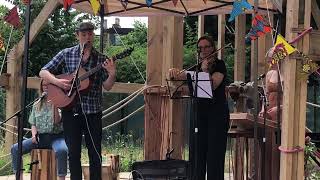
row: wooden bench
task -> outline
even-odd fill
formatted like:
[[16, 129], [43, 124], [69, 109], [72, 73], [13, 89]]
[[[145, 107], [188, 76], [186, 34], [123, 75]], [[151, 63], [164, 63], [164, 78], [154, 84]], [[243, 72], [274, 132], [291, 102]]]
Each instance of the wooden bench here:
[[31, 180], [57, 180], [57, 171], [55, 153], [50, 149], [35, 149], [31, 151], [31, 161], [32, 165], [31, 169]]

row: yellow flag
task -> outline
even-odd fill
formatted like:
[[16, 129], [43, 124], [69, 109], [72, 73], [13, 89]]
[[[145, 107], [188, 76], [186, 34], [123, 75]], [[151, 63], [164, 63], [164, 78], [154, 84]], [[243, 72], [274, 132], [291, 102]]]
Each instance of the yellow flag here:
[[275, 42], [275, 47], [277, 47], [277, 45], [282, 44], [284, 45], [284, 47], [289, 55], [296, 51], [296, 48], [295, 48], [288, 43], [285, 39], [284, 37], [279, 34], [278, 36], [277, 34], [276, 44]]
[[99, 10], [100, 6], [99, 0], [90, 0], [90, 3], [92, 7], [94, 15], [98, 15], [97, 14]]

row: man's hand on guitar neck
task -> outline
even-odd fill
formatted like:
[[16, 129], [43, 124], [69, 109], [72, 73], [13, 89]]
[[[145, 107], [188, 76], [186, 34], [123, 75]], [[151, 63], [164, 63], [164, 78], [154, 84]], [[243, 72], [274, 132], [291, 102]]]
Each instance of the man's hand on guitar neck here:
[[116, 79], [116, 64], [113, 59], [107, 59], [102, 65], [102, 66], [108, 73], [108, 78], [107, 80], [103, 82], [103, 86], [106, 91], [107, 89], [107, 91], [111, 89]]
[[113, 59], [106, 59], [106, 60], [102, 65], [103, 68], [107, 71], [109, 76], [114, 76], [115, 78], [116, 72], [116, 65]]

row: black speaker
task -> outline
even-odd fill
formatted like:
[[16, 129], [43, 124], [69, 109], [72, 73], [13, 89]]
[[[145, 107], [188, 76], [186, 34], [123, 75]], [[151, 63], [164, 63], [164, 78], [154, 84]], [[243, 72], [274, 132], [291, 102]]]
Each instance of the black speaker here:
[[153, 161], [148, 161], [134, 162], [132, 166], [133, 172], [132, 170], [132, 175], [134, 180], [189, 180], [189, 162], [184, 160], [151, 160]]

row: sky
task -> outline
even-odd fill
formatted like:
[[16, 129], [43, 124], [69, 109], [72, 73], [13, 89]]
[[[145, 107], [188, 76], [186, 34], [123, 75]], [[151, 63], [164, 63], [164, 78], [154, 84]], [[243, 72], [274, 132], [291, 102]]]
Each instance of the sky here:
[[[146, 24], [146, 26], [148, 22], [148, 18], [146, 17], [118, 17], [120, 20], [120, 26], [124, 28], [132, 28], [133, 26], [134, 21], [140, 21]], [[112, 16], [104, 18], [107, 19], [107, 27], [110, 28], [115, 21], [116, 16]], [[7, 6], [10, 10], [14, 5], [8, 2], [12, 0], [0, 0], [0, 4], [3, 5]]]

